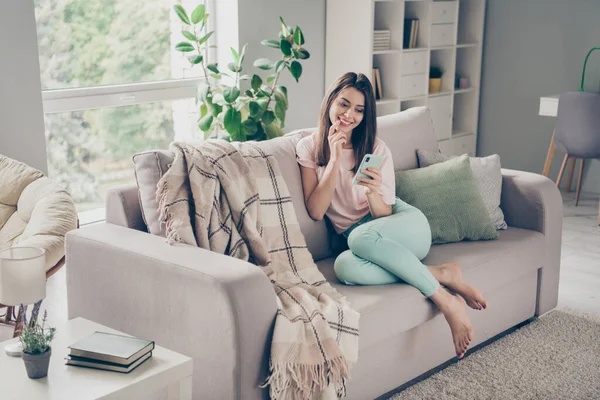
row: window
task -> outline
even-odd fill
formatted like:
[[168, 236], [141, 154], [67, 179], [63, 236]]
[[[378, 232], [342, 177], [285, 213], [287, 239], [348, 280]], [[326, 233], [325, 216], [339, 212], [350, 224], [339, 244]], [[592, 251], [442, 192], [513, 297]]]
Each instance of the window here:
[[[174, 49], [174, 45], [183, 39], [181, 23], [173, 11], [173, 5], [180, 4], [190, 11], [202, 1], [160, 0], [34, 0], [35, 5], [40, 67], [45, 118], [49, 176], [68, 190], [75, 200], [82, 224], [103, 218], [104, 199], [107, 189], [123, 183], [134, 182], [132, 154], [154, 148], [166, 148], [174, 140], [203, 138], [196, 125], [197, 113], [194, 100], [198, 84], [202, 79], [200, 67], [192, 68], [186, 57]], [[204, 0], [208, 10], [215, 0]], [[214, 54], [205, 54], [209, 60], [214, 61]]]

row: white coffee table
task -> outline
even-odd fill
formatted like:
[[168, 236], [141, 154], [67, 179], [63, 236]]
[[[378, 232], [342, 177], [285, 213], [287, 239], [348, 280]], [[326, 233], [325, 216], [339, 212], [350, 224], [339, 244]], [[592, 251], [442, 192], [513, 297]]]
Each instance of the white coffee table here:
[[[2, 351], [0, 355], [0, 377], [1, 383], [0, 396], [1, 400], [40, 400], [45, 399], [52, 400], [125, 399], [153, 399], [157, 398], [192, 400], [192, 377], [193, 359], [155, 345], [152, 357], [128, 374], [64, 365], [69, 345], [97, 330], [114, 333], [120, 332], [82, 318], [75, 318], [58, 327], [52, 346], [52, 353], [47, 377], [35, 380], [28, 378], [23, 361], [18, 357], [9, 357]], [[15, 341], [15, 338], [0, 344], [0, 350], [5, 344]]]

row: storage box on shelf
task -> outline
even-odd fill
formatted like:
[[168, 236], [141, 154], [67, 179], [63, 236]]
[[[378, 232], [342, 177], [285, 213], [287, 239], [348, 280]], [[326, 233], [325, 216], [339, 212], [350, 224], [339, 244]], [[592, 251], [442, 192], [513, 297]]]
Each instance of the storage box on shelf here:
[[[361, 72], [371, 78], [373, 68], [379, 68], [383, 95], [377, 102], [377, 115], [385, 115], [416, 106], [425, 105], [431, 109], [432, 117], [441, 150], [450, 154], [468, 153], [474, 155], [476, 147], [479, 101], [479, 89], [486, 0], [451, 0], [445, 1], [423, 0], [328, 0], [326, 47], [326, 85], [330, 85], [339, 75], [349, 71]], [[430, 93], [429, 74], [432, 66], [440, 67], [443, 73], [440, 92]], [[376, 47], [377, 42], [381, 43], [382, 34], [375, 35], [376, 31], [389, 31], [389, 48]], [[347, 29], [348, 21], [352, 21], [352, 30]], [[352, 51], [348, 51], [348, 43], [352, 43]]]

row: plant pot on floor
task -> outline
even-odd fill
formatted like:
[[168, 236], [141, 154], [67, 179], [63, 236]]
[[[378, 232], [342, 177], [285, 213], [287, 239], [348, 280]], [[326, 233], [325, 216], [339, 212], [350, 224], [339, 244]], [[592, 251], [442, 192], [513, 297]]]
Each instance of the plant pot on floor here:
[[37, 379], [42, 378], [47, 376], [49, 365], [51, 353], [51, 347], [46, 352], [39, 354], [30, 354], [23, 352], [22, 357], [29, 378], [33, 379]]
[[430, 78], [429, 81], [429, 93], [437, 93], [440, 91], [441, 83], [441, 78]]

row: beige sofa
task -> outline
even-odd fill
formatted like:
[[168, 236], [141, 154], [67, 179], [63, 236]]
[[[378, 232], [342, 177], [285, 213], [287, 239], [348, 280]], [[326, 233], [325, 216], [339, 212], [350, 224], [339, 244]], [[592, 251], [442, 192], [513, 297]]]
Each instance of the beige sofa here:
[[[259, 388], [267, 373], [270, 337], [276, 309], [275, 295], [269, 281], [256, 266], [202, 249], [181, 245], [169, 246], [162, 237], [149, 234], [142, 216], [136, 184], [113, 189], [108, 195], [107, 223], [81, 228], [67, 236], [67, 281], [69, 318], [84, 317], [132, 334], [155, 340], [159, 344], [194, 358], [193, 395], [195, 399], [256, 399], [268, 397], [268, 391]], [[481, 289], [489, 301], [489, 309], [484, 312], [469, 310], [475, 330], [473, 347], [520, 323], [553, 309], [557, 303], [562, 223], [562, 201], [555, 185], [542, 175], [503, 169], [502, 206], [509, 227], [496, 241], [466, 242], [433, 246], [424, 263], [433, 264], [452, 261], [460, 262], [467, 280]], [[446, 322], [435, 306], [415, 289], [403, 284], [370, 287], [346, 286], [338, 282], [333, 272], [335, 253], [331, 248], [338, 238], [332, 236], [325, 221], [311, 221], [304, 206], [300, 174], [295, 158], [295, 145], [301, 134], [294, 133], [259, 145], [277, 158], [292, 196], [297, 216], [311, 252], [325, 276], [361, 314], [359, 359], [348, 385], [348, 398], [364, 400], [381, 396], [454, 357], [454, 348]], [[380, 137], [391, 147], [396, 170], [417, 168], [415, 149], [437, 150], [437, 144], [429, 111], [425, 108], [416, 108], [378, 119]], [[170, 154], [163, 152], [145, 154], [158, 172], [168, 166]], [[138, 181], [147, 186], [147, 172], [138, 170]]]

